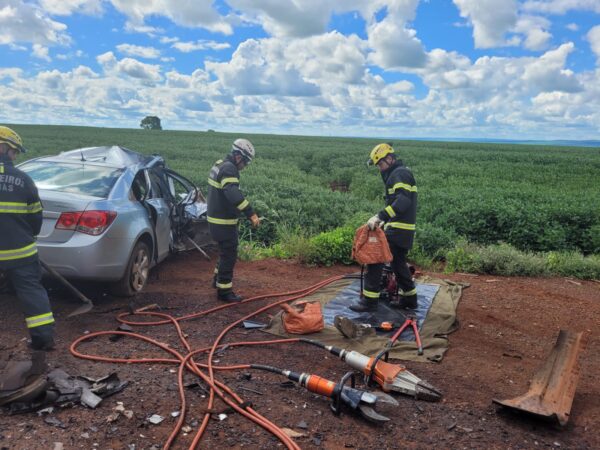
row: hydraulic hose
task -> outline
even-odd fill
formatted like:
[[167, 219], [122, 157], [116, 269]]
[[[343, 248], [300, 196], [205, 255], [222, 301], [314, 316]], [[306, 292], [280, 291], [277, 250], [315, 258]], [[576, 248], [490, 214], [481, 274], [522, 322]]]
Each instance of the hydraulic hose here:
[[[290, 450], [300, 450], [299, 446], [278, 427], [249, 406], [246, 402], [225, 384], [215, 379], [214, 370], [237, 370], [254, 368], [249, 364], [242, 364], [227, 366], [214, 366], [213, 361], [214, 354], [219, 348], [252, 345], [266, 345], [299, 342], [298, 338], [260, 341], [237, 342], [226, 344], [220, 344], [226, 334], [237, 325], [246, 320], [279, 305], [304, 297], [333, 282], [350, 276], [335, 276], [307, 288], [289, 292], [262, 295], [249, 298], [237, 304], [227, 304], [180, 317], [174, 317], [165, 313], [150, 311], [137, 311], [119, 314], [116, 320], [134, 326], [154, 326], [170, 324], [176, 328], [179, 339], [186, 351], [185, 356], [167, 344], [137, 333], [121, 331], [104, 331], [94, 332], [80, 337], [71, 344], [70, 351], [76, 357], [88, 360], [114, 363], [135, 364], [178, 364], [178, 392], [180, 400], [180, 412], [178, 421], [163, 447], [164, 450], [171, 448], [184, 423], [187, 409], [183, 378], [186, 371], [192, 372], [204, 381], [210, 388], [207, 411], [189, 449], [196, 449], [210, 420], [210, 411], [213, 407], [215, 396], [217, 396], [236, 411], [275, 436]], [[227, 325], [209, 348], [192, 349], [185, 336], [180, 323], [185, 320], [189, 320], [243, 304], [278, 297], [286, 297], [264, 306]], [[120, 358], [86, 354], [77, 350], [80, 344], [95, 337], [119, 335], [136, 339], [149, 343], [168, 353], [169, 357], [155, 358]], [[136, 322], [125, 318], [132, 315], [153, 317], [160, 320]], [[193, 361], [195, 356], [208, 353], [206, 364]], [[281, 370], [270, 366], [255, 365], [257, 369], [269, 367], [274, 373], [283, 374]]]

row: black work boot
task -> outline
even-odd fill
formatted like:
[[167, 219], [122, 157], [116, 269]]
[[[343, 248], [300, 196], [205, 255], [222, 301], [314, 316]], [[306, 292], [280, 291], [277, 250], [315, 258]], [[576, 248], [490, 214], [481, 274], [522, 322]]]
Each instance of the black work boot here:
[[413, 310], [417, 308], [417, 295], [415, 294], [416, 295], [406, 296], [400, 296], [397, 307], [404, 309], [411, 309]]
[[351, 305], [349, 307], [352, 311], [357, 312], [375, 312], [378, 308], [378, 299], [367, 299], [361, 297], [358, 302]]
[[218, 300], [230, 303], [239, 302], [243, 300], [243, 297], [240, 296], [235, 294], [232, 289], [218, 289], [217, 292], [217, 296]]

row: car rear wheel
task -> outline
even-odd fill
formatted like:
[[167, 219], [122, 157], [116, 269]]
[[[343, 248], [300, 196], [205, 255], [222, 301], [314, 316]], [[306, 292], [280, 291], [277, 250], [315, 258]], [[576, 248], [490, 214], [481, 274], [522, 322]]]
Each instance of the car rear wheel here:
[[147, 282], [150, 268], [151, 254], [148, 245], [140, 240], [135, 246], [131, 254], [124, 277], [114, 285], [112, 290], [113, 294], [120, 296], [132, 296], [142, 291]]

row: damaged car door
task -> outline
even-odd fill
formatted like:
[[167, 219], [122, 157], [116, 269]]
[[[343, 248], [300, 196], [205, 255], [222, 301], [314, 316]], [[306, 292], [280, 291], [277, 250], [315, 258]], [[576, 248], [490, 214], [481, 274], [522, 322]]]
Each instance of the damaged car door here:
[[150, 189], [148, 197], [145, 202], [151, 208], [151, 218], [155, 233], [155, 261], [159, 262], [168, 256], [171, 246], [171, 241], [172, 237], [171, 230], [171, 209], [173, 204], [168, 187], [161, 176], [161, 169], [157, 168], [151, 168], [146, 171], [150, 185]]

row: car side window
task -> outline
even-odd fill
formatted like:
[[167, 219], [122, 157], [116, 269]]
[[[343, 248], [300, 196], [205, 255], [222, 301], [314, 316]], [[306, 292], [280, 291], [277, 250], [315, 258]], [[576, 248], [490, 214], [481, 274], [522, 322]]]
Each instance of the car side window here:
[[165, 197], [162, 183], [160, 177], [154, 171], [150, 171], [149, 175], [151, 184], [151, 198], [163, 198]]
[[132, 183], [131, 191], [133, 196], [135, 200], [140, 201], [148, 198], [148, 187], [147, 185], [144, 171], [139, 171], [136, 175]]

